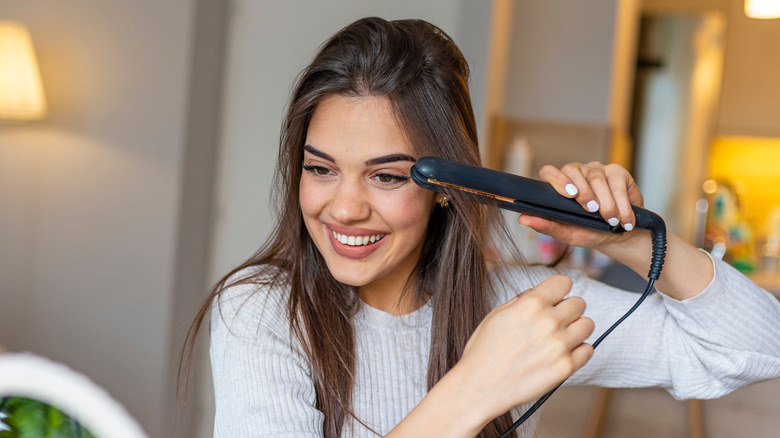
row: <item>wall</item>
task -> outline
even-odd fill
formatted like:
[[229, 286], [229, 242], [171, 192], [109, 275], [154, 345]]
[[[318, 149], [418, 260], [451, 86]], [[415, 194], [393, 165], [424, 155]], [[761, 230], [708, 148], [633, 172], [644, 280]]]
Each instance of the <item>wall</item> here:
[[508, 69], [504, 115], [514, 119], [582, 124], [605, 124], [609, 122], [610, 108], [609, 103], [617, 4], [617, 0], [600, 0], [592, 2], [575, 2], [564, 0], [547, 1], [517, 1], [514, 5], [514, 21]]
[[[204, 225], [190, 221], [192, 215], [204, 213], [203, 203], [186, 197], [183, 182], [194, 180], [193, 171], [209, 168], [209, 134], [214, 138], [215, 115], [192, 108], [219, 108], [217, 95], [204, 92], [218, 90], [214, 72], [191, 76], [195, 40], [196, 4], [194, 0], [93, 2], [88, 0], [19, 2], [1, 0], [0, 17], [28, 23], [36, 46], [51, 113], [45, 121], [21, 125], [0, 125], [0, 343], [13, 350], [29, 350], [64, 363], [89, 376], [125, 405], [151, 436], [172, 436], [172, 377], [181, 335], [179, 307], [200, 299], [200, 290], [189, 290], [189, 297], [173, 294], [185, 284], [176, 277], [188, 273], [177, 264], [183, 251], [190, 251], [189, 261], [204, 257], [204, 247], [181, 245], [191, 237], [207, 243]], [[201, 155], [189, 153], [193, 147], [200, 147]]]
[[30, 131], [21, 125], [16, 128], [10, 133], [6, 126], [0, 125], [0, 299], [0, 344], [7, 349], [19, 349], [26, 345], [30, 336], [28, 320], [30, 301], [29, 287], [32, 257], [31, 239], [34, 231], [33, 220], [35, 211], [34, 205], [36, 178], [29, 170], [34, 168], [38, 155], [32, 147], [18, 147], [19, 144], [29, 144]]
[[723, 135], [750, 135], [780, 137], [780, 80], [780, 56], [777, 56], [777, 49], [780, 45], [780, 19], [766, 20], [751, 19], [744, 15], [741, 1], [731, 0], [729, 7], [729, 18], [720, 112], [718, 118], [717, 133]]

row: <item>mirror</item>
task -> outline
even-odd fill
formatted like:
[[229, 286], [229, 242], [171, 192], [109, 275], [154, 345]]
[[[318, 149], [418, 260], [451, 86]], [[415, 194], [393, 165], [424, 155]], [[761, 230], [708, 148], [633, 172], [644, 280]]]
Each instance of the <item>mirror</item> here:
[[29, 353], [0, 353], [0, 436], [21, 437], [29, 436], [88, 437], [147, 438], [145, 434], [135, 420], [103, 389], [84, 376], [63, 365]]

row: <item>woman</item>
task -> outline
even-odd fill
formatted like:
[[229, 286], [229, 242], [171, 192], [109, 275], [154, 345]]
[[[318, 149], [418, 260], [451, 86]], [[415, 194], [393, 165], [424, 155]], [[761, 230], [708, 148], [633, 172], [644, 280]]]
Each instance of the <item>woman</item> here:
[[[192, 325], [190, 346], [203, 319], [211, 312], [211, 351], [217, 411], [214, 436], [498, 436], [511, 425], [519, 410], [571, 375], [570, 383], [616, 386], [663, 386], [678, 397], [715, 397], [751, 382], [780, 375], [780, 339], [771, 327], [780, 323], [780, 304], [729, 267], [670, 235], [666, 265], [656, 287], [664, 293], [652, 296], [596, 352], [585, 342], [598, 326], [602, 331], [631, 305], [635, 297], [572, 272], [566, 277], [544, 267], [509, 270], [488, 264], [489, 239], [502, 222], [495, 210], [457, 198], [450, 200], [417, 187], [408, 176], [417, 157], [434, 156], [479, 165], [476, 129], [468, 92], [468, 66], [458, 48], [444, 32], [425, 21], [366, 18], [349, 25], [327, 42], [299, 78], [282, 130], [276, 180], [277, 226], [265, 246], [218, 284]], [[630, 230], [635, 220], [630, 206], [643, 200], [629, 173], [616, 166], [593, 163], [544, 168], [540, 175], [562, 194]], [[523, 215], [519, 222], [570, 244], [599, 249], [645, 276], [650, 264], [650, 237], [640, 230], [619, 236], [605, 235]], [[533, 420], [516, 431], [519, 436], [532, 436]]]

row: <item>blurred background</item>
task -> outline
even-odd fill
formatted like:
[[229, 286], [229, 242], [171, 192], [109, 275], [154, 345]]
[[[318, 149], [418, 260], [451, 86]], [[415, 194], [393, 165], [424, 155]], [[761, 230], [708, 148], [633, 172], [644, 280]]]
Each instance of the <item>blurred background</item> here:
[[[270, 230], [269, 194], [281, 119], [294, 78], [328, 36], [360, 16], [377, 15], [387, 19], [422, 18], [441, 26], [458, 43], [472, 66], [471, 90], [486, 165], [532, 176], [542, 164], [597, 160], [617, 162], [633, 170], [644, 193], [647, 207], [660, 213], [675, 232], [732, 263], [770, 291], [779, 291], [780, 209], [780, 19], [748, 18], [744, 0], [535, 0], [329, 1], [238, 0], [30, 1], [0, 0], [0, 52], [11, 34], [30, 35], [39, 72], [2, 89], [10, 68], [0, 64], [0, 344], [7, 351], [31, 351], [68, 365], [95, 380], [123, 404], [151, 436], [211, 437], [213, 406], [205, 348], [198, 355], [188, 412], [177, 412], [174, 397], [179, 354], [186, 329], [211, 284], [255, 251]], [[776, 436], [780, 385], [774, 381], [752, 386], [720, 400], [704, 402], [702, 413], [653, 390], [617, 390], [613, 402], [600, 403], [606, 416], [596, 436], [695, 436], [688, 426], [696, 422], [707, 436]], [[583, 436], [598, 396], [588, 389], [573, 388], [552, 398], [539, 430], [539, 437]], [[543, 259], [556, 250], [542, 237], [516, 230], [528, 257]], [[570, 265], [597, 273], [610, 263], [597, 254], [574, 252]], [[31, 82], [30, 98], [8, 98]]]

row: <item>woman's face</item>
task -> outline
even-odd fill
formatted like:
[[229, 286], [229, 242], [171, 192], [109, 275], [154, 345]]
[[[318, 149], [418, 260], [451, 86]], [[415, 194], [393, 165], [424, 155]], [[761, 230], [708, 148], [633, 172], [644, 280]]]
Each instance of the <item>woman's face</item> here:
[[397, 297], [419, 258], [429, 219], [434, 207], [434, 193], [420, 188], [410, 179], [410, 169], [416, 159], [408, 140], [393, 116], [390, 102], [386, 98], [368, 97], [353, 98], [334, 96], [319, 103], [311, 118], [304, 147], [303, 170], [300, 182], [300, 202], [305, 224], [310, 235], [326, 262], [329, 270], [336, 280], [358, 288], [361, 298], [372, 305]]

